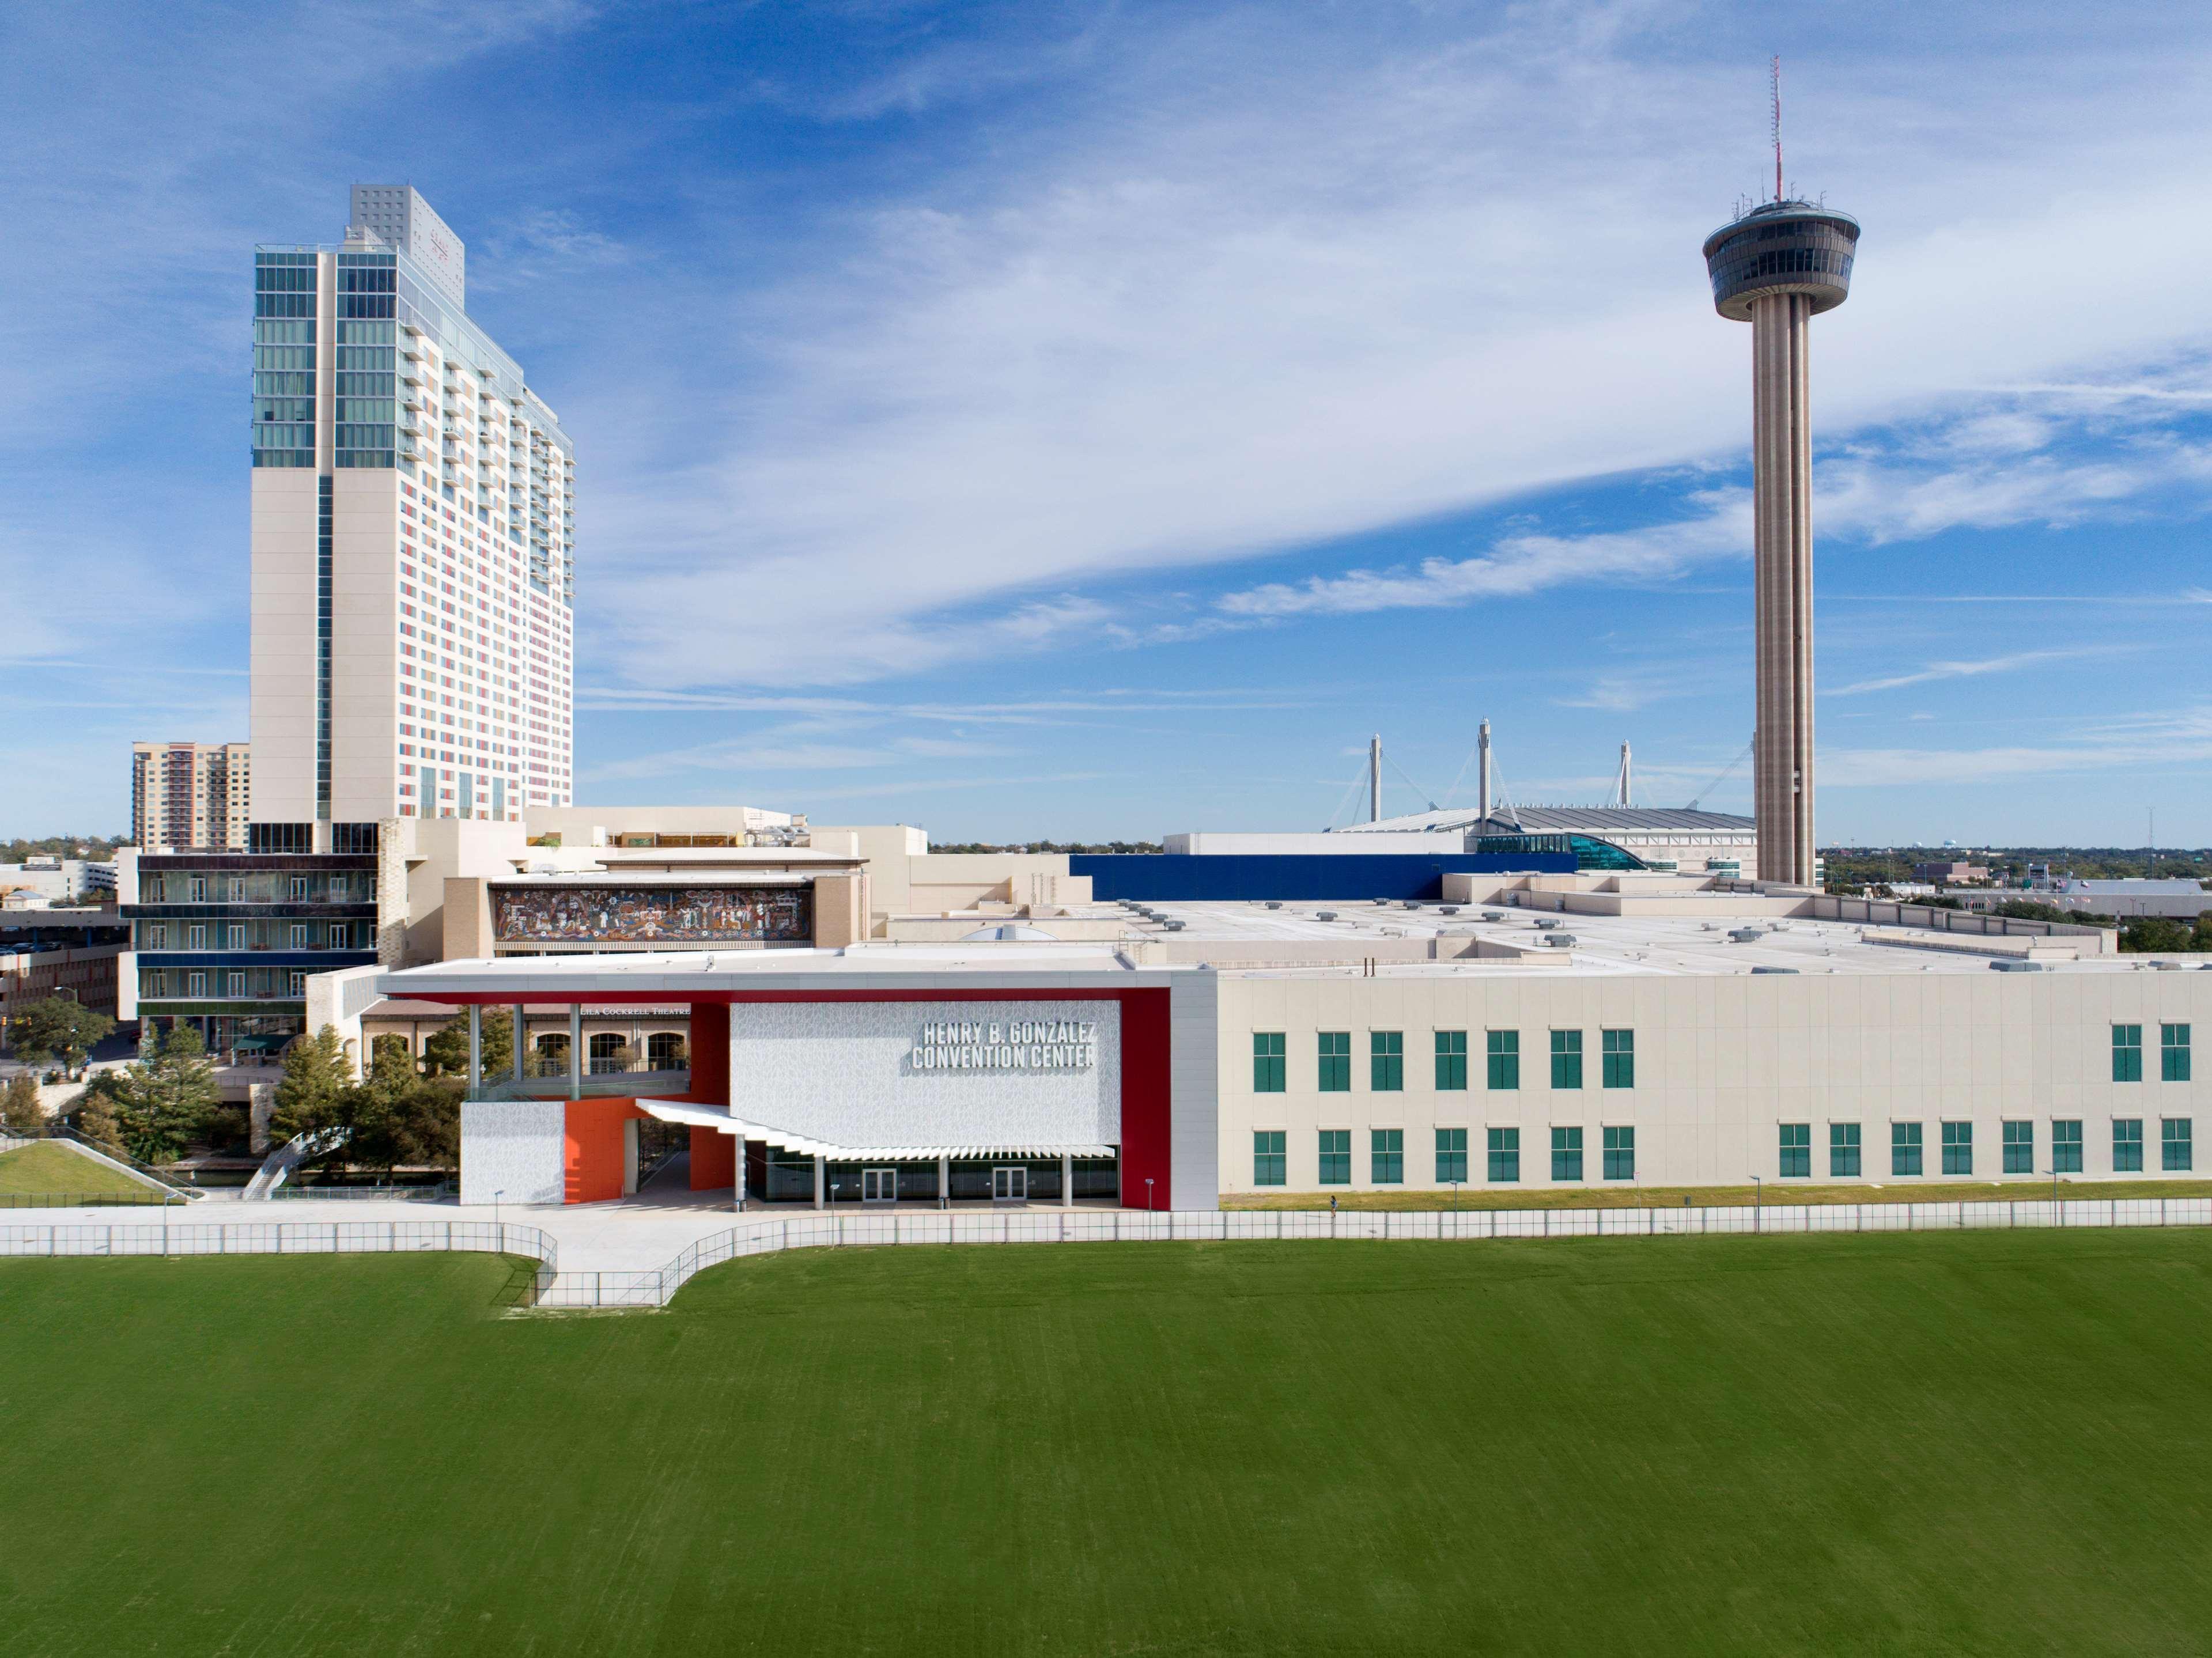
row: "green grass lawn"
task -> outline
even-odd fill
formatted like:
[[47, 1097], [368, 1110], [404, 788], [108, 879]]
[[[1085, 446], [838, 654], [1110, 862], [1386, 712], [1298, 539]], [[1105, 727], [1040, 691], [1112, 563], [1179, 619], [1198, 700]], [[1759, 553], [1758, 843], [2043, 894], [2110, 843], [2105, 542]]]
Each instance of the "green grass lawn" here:
[[82, 1156], [64, 1145], [52, 1141], [25, 1145], [0, 1154], [0, 1196], [63, 1193], [136, 1197], [151, 1204], [163, 1201], [160, 1193], [92, 1158]]
[[11, 1658], [163, 1655], [1101, 1654], [2203, 1654], [2212, 1640], [2212, 1233], [2144, 1230], [1515, 1243], [1258, 1243], [808, 1251], [715, 1268], [656, 1315], [500, 1315], [507, 1266], [470, 1256], [0, 1261], [0, 1645]]
[[[1448, 1189], [1340, 1191], [1334, 1194], [1340, 1208], [1351, 1210], [1427, 1211], [1442, 1209], [1642, 1208], [1693, 1206], [1808, 1205], [2049, 1200], [2052, 1182], [2045, 1178], [1972, 1181], [1892, 1181], [1838, 1185], [1769, 1181], [1761, 1195], [1753, 1185], [1660, 1188], [1624, 1184], [1534, 1188], [1481, 1185], [1462, 1187], [1456, 1194]], [[2062, 1181], [2056, 1188], [2063, 1201], [2212, 1197], [2212, 1181]], [[1333, 1195], [1328, 1192], [1225, 1194], [1220, 1200], [1223, 1209], [1243, 1211], [1328, 1210]]]

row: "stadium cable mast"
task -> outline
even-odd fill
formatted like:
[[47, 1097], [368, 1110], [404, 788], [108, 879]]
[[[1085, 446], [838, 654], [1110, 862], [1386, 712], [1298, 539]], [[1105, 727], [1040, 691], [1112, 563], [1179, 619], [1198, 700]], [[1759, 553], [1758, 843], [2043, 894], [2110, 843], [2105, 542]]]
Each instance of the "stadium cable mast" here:
[[1716, 309], [1722, 317], [1753, 324], [1753, 371], [1754, 577], [1756, 720], [1753, 772], [1754, 811], [1760, 877], [1789, 884], [1810, 884], [1814, 867], [1814, 833], [1812, 513], [1808, 361], [1810, 319], [1846, 300], [1861, 227], [1851, 216], [1785, 194], [1781, 129], [1780, 62], [1771, 63], [1771, 137], [1774, 161], [1774, 195], [1711, 234], [1702, 245]]

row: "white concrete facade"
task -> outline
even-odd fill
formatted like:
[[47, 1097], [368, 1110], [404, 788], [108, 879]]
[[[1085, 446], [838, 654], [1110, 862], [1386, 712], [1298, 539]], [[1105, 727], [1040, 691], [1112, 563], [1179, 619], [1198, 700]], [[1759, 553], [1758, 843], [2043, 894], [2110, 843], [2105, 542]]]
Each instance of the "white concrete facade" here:
[[[1635, 1185], [1740, 1185], [1780, 1179], [1780, 1125], [1809, 1125], [1809, 1179], [1827, 1181], [1832, 1124], [1858, 1126], [1862, 1181], [1887, 1186], [1943, 1181], [1942, 1124], [1972, 1124], [1972, 1179], [2002, 1178], [2004, 1123], [2031, 1124], [2033, 1177], [2050, 1178], [2052, 1122], [2079, 1123], [2084, 1178], [2115, 1174], [2114, 1119], [2141, 1123], [2146, 1177], [2160, 1174], [2161, 1121], [2202, 1120], [2212, 1137], [2212, 1081], [2160, 1081], [2162, 1026], [2212, 1034], [2212, 974], [2193, 971], [1938, 972], [1834, 975], [1436, 973], [1372, 978], [1224, 974], [1220, 984], [1221, 1191], [1255, 1192], [1255, 1131], [1284, 1131], [1287, 1191], [1321, 1190], [1320, 1131], [1351, 1131], [1349, 1190], [1436, 1188], [1436, 1129], [1465, 1129], [1468, 1183], [1487, 1185], [1487, 1130], [1517, 1130], [1517, 1185], [1603, 1185], [1603, 1129], [1634, 1129]], [[1283, 1036], [1285, 1091], [1255, 1089], [1254, 1034]], [[1402, 1181], [1379, 1184], [1371, 1176], [1373, 1130], [1402, 1130]], [[1892, 1124], [1920, 1124], [1923, 1173], [1916, 1178], [1892, 1174]], [[1349, 1035], [1348, 1090], [1320, 1088], [1322, 1032]], [[1402, 1087], [1374, 1087], [1372, 1035], [1395, 1032], [1401, 1042]], [[1605, 1032], [1632, 1033], [1633, 1084], [1605, 1086]], [[1583, 1178], [1552, 1179], [1553, 1128], [1582, 1131]], [[1496, 1031], [1516, 1037], [1516, 1086], [1489, 1087], [1487, 1036]], [[1437, 1087], [1436, 1033], [1463, 1035], [1465, 1087]], [[2142, 1081], [2113, 1081], [2114, 1026], [2142, 1034]], [[1579, 1035], [1579, 1087], [1553, 1086], [1553, 1032]], [[2212, 1169], [2210, 1145], [2195, 1156], [2196, 1171]]]

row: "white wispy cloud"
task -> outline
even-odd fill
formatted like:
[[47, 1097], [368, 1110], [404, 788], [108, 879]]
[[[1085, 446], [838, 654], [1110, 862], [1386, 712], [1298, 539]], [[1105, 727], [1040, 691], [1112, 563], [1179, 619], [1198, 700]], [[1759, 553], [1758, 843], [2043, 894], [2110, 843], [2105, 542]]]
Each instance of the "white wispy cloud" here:
[[2115, 654], [2125, 647], [2098, 647], [2031, 650], [1974, 660], [1937, 661], [1912, 671], [1867, 680], [1826, 690], [1826, 696], [1845, 696], [1893, 689], [1942, 680], [2005, 673], [2056, 662]]
[[2212, 704], [2200, 704], [2174, 711], [2147, 714], [2114, 720], [2080, 723], [2039, 744], [1926, 750], [1888, 748], [1820, 749], [1818, 763], [1821, 786], [1843, 788], [1910, 785], [1959, 786], [2021, 778], [2132, 770], [2160, 771], [2212, 761]]

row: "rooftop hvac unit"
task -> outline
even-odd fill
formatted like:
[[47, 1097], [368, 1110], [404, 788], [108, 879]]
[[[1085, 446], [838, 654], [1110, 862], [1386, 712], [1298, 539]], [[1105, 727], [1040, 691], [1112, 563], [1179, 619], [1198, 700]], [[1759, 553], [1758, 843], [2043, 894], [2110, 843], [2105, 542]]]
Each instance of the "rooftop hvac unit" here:
[[1459, 912], [1459, 907], [1455, 905], [1443, 905], [1439, 907], [1439, 914], [1449, 916], [1456, 915]]
[[1534, 920], [1534, 925], [1538, 929], [1547, 930], [1555, 929], [1562, 926], [1562, 922], [1554, 918], [1538, 917]]
[[1265, 907], [1268, 909], [1279, 911], [1283, 908], [1282, 902], [1279, 901], [1267, 901]]
[[1761, 930], [1754, 928], [1731, 929], [1727, 935], [1730, 941], [1740, 943], [1754, 942], [1765, 936]]
[[1325, 922], [1334, 921], [1339, 918], [1335, 911], [1324, 909], [1316, 912], [1316, 920]]
[[1799, 969], [1793, 967], [1769, 965], [1753, 966], [1751, 971], [1753, 975], [1796, 975], [1801, 972]]
[[1542, 941], [1547, 947], [1564, 948], [1574, 946], [1577, 941], [1575, 936], [1570, 933], [1554, 932], [1546, 935]]
[[1409, 911], [1419, 911], [1422, 907], [1421, 902], [1414, 900], [1403, 901], [1403, 908]]
[[1481, 917], [1486, 922], [1502, 922], [1506, 919], [1504, 912], [1497, 910], [1484, 910]]
[[2046, 964], [2039, 962], [2020, 960], [2001, 959], [1990, 962], [1989, 966], [1992, 970], [2005, 972], [2039, 972], [2046, 970]]

